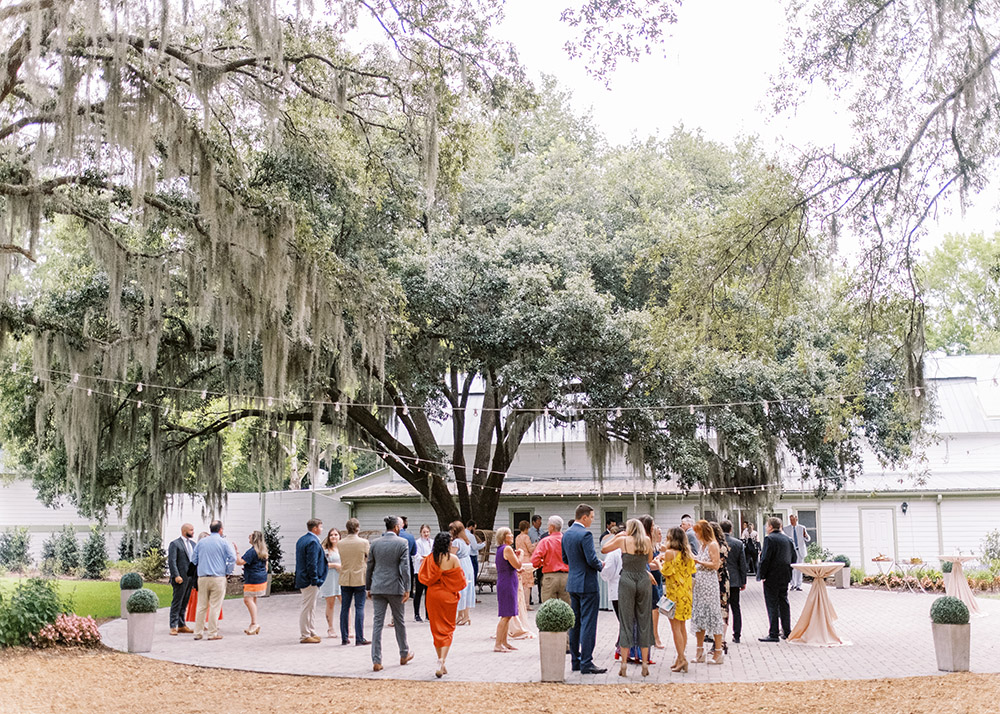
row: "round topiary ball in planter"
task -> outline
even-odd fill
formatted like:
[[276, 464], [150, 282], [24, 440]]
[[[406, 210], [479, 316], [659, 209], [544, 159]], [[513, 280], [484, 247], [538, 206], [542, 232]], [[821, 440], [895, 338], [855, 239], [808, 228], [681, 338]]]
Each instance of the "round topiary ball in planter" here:
[[949, 596], [936, 598], [931, 607], [932, 630], [938, 667], [942, 671], [968, 671], [970, 667], [970, 644], [971, 628], [969, 624], [969, 609], [960, 599]]
[[570, 605], [559, 599], [553, 598], [543, 603], [536, 613], [536, 625], [540, 632], [566, 632], [575, 625], [575, 616]]
[[120, 599], [120, 616], [127, 619], [128, 615], [126, 607], [126, 603], [133, 593], [143, 587], [143, 581], [141, 575], [136, 572], [130, 572], [122, 575], [119, 583], [121, 592]]
[[539, 631], [541, 682], [565, 682], [565, 671], [567, 639], [567, 631], [575, 624], [575, 616], [570, 605], [559, 599], [553, 598], [543, 602], [536, 614], [536, 625]]
[[961, 625], [968, 624], [970, 615], [968, 607], [960, 599], [950, 596], [944, 596], [936, 599], [932, 604], [930, 611], [932, 621], [937, 624], [944, 624]]
[[122, 590], [137, 590], [143, 587], [144, 583], [140, 574], [136, 572], [129, 572], [122, 575], [119, 583]]
[[129, 652], [147, 652], [151, 651], [153, 635], [159, 602], [158, 596], [150, 589], [142, 588], [135, 591], [129, 598], [126, 604], [128, 615], [127, 642]]
[[851, 562], [848, 556], [841, 554], [833, 556], [833, 562], [841, 562], [845, 564], [845, 568], [849, 570], [851, 566]]
[[943, 574], [951, 574], [953, 566], [953, 561], [943, 561], [941, 564], [941, 570]]

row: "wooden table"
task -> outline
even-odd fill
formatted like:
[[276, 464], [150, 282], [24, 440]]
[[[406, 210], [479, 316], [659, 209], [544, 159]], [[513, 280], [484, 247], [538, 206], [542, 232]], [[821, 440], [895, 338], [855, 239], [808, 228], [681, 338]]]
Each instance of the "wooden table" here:
[[822, 563], [793, 563], [792, 567], [813, 578], [811, 587], [801, 614], [788, 638], [788, 642], [816, 646], [839, 646], [852, 644], [841, 639], [834, 628], [834, 623], [838, 618], [828, 594], [825, 580], [846, 565], [842, 562], [824, 562]]
[[977, 601], [968, 585], [963, 569], [963, 563], [972, 560], [976, 560], [976, 556], [938, 555], [939, 560], [943, 562], [951, 562], [953, 566], [950, 576], [945, 575], [946, 594], [957, 598], [967, 605], [970, 615], [977, 615], [986, 616], [979, 609]]

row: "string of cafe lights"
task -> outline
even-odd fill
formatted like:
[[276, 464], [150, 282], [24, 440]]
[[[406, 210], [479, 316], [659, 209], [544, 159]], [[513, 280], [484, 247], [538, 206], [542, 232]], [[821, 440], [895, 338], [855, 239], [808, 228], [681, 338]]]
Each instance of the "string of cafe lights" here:
[[[390, 451], [346, 444], [336, 446], [337, 450], [375, 455], [380, 458], [390, 467], [394, 461], [418, 473], [425, 472], [429, 475], [432, 467], [454, 469], [454, 463], [447, 461], [436, 461], [415, 456], [401, 456]], [[89, 397], [108, 397], [127, 404], [133, 404], [139, 409], [160, 410], [165, 417], [175, 410], [165, 403], [156, 403], [136, 397], [125, 397], [81, 384], [80, 379], [75, 378], [64, 384], [35, 375], [32, 382], [48, 382], [55, 385], [62, 384], [66, 388], [85, 393]], [[655, 490], [653, 495], [713, 495], [766, 493], [779, 488], [777, 484], [725, 487], [702, 487], [661, 492]], [[537, 482], [568, 486], [568, 496], [575, 490], [582, 499], [582, 492], [570, 486], [579, 486], [578, 482], [567, 482], [561, 479], [507, 471], [502, 473], [505, 478], [513, 477], [533, 483]], [[247, 425], [246, 428], [273, 438], [293, 439], [295, 434], [274, 428]], [[504, 487], [480, 485], [476, 489], [485, 490], [504, 491]], [[152, 385], [136, 385], [136, 390], [140, 393]], [[320, 442], [314, 437], [309, 437], [310, 444], [314, 446]], [[489, 470], [470, 468], [475, 475]], [[508, 482], [506, 490], [511, 489]]]
[[[868, 396], [876, 392], [866, 390], [858, 392], [814, 395], [810, 397], [789, 397], [776, 399], [631, 406], [598, 407], [581, 405], [565, 405], [565, 409], [574, 416], [586, 413], [612, 414], [618, 419], [626, 412], [660, 412], [686, 410], [693, 416], [698, 410], [720, 409], [745, 406], [759, 406], [767, 416], [771, 408], [787, 404], [801, 404], [817, 401], [838, 401], [839, 405], [851, 400]], [[277, 412], [285, 406], [286, 399], [281, 397], [241, 394], [233, 395], [226, 392], [158, 384], [148, 382], [123, 380], [62, 370], [49, 369], [45, 370], [34, 370], [33, 381], [43, 380], [55, 384], [58, 380], [41, 378], [38, 373], [43, 372], [65, 378], [69, 384], [76, 385], [90, 381], [122, 386], [141, 394], [145, 390], [156, 390], [189, 395], [198, 395], [202, 401], [225, 398], [266, 405]], [[308, 406], [332, 407], [336, 413], [347, 407], [361, 407], [367, 410], [395, 410], [407, 417], [411, 411], [431, 411], [439, 408], [430, 406], [387, 403], [335, 402], [325, 400], [294, 400], [298, 408]], [[480, 412], [509, 412], [511, 407], [495, 407], [475, 406], [470, 408], [476, 418]], [[516, 409], [522, 412], [535, 412], [546, 418], [550, 417], [552, 411], [559, 412], [557, 408]], [[908, 392], [919, 399], [922, 395], [923, 388], [917, 386], [908, 388], [904, 387], [893, 390], [898, 393]], [[979, 379], [975, 383], [991, 383], [995, 386], [1000, 386], [1000, 380], [995, 377], [991, 379]], [[20, 372], [20, 366], [15, 362], [11, 368], [14, 373]]]

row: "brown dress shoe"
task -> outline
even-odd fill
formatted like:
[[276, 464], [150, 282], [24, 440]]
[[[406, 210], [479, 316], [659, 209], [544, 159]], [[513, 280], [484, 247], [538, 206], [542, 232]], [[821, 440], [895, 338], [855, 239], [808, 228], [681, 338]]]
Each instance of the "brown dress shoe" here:
[[177, 636], [178, 634], [178, 628], [170, 628], [169, 633], [169, 635], [173, 636]]
[[374, 672], [378, 672], [383, 670], [383, 665], [379, 663], [373, 663], [373, 670]]
[[193, 632], [194, 631], [185, 625], [178, 628], [177, 629], [177, 633], [192, 634]]
[[400, 658], [400, 664], [405, 665], [409, 662], [414, 659], [414, 652], [410, 652], [405, 656]]
[[300, 639], [300, 643], [321, 643], [321, 638], [314, 636], [311, 636]]

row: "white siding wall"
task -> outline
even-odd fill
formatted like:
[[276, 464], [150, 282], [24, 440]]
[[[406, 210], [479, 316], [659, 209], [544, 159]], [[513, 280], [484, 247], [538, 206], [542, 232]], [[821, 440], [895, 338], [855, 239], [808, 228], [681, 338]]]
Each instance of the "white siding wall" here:
[[989, 531], [1000, 529], [1000, 498], [980, 499], [962, 499], [945, 496], [941, 504], [944, 554], [954, 554], [959, 550], [966, 554], [979, 552], [982, 540]]
[[[9, 483], [0, 482], [0, 531], [16, 527], [28, 526], [30, 533], [30, 553], [36, 564], [40, 557], [42, 544], [53, 532], [60, 531], [66, 525], [74, 526], [78, 533], [77, 539], [81, 547], [93, 521], [79, 515], [73, 506], [66, 505], [56, 508], [50, 508], [38, 501], [36, 492], [29, 480], [15, 480]], [[124, 533], [124, 517], [119, 519], [116, 512], [110, 511], [104, 530], [110, 558], [116, 558], [119, 545]]]

